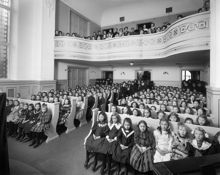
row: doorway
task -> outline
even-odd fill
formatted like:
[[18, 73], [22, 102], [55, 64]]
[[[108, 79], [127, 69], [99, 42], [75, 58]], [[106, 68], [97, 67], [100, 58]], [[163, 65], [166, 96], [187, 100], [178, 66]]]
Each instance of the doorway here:
[[185, 81], [192, 80], [197, 81], [195, 80], [200, 80], [200, 71], [190, 70], [182, 70], [182, 81], [185, 80]]
[[113, 78], [113, 71], [103, 71], [102, 75], [103, 73], [103, 79], [107, 79], [105, 80], [109, 79], [112, 80]]
[[68, 88], [74, 89], [74, 87], [75, 89], [77, 85], [82, 86], [86, 85], [86, 68], [69, 67], [68, 67]]
[[137, 71], [137, 79], [142, 81], [149, 82], [151, 81], [151, 72], [149, 71]]

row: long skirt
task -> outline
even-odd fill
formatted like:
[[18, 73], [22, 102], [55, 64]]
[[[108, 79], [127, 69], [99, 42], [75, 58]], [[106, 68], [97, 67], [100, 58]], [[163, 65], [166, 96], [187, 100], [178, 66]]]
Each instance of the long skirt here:
[[24, 131], [25, 133], [29, 133], [34, 125], [37, 123], [35, 122], [28, 122], [24, 124]]
[[113, 150], [112, 155], [112, 159], [116, 161], [117, 162], [123, 163], [124, 164], [129, 163], [130, 158], [131, 148], [129, 148], [122, 150], [120, 144], [116, 143]]
[[171, 159], [171, 153], [168, 153], [164, 155], [162, 155], [157, 151], [156, 150], [154, 157], [154, 163], [163, 162], [172, 160]]
[[86, 147], [86, 150], [90, 152], [99, 152], [99, 151], [101, 148], [102, 143], [105, 138], [96, 139], [96, 140], [94, 139], [92, 134], [91, 134], [86, 141], [86, 145], [85, 143]]
[[113, 154], [111, 153], [115, 150], [113, 150], [114, 148], [114, 144], [115, 146], [116, 142], [117, 141], [109, 142], [108, 141], [106, 138], [104, 139], [103, 140], [100, 144], [100, 149], [98, 151], [99, 153], [108, 154], [106, 153], [111, 154]]
[[31, 128], [31, 131], [39, 133], [39, 132], [43, 132], [48, 129], [50, 128], [50, 124], [38, 124], [40, 125], [36, 124]]
[[142, 153], [135, 144], [131, 152], [130, 161], [130, 165], [136, 170], [140, 172], [147, 172], [152, 170], [152, 165], [153, 167], [152, 160], [152, 151], [150, 150], [148, 150]]

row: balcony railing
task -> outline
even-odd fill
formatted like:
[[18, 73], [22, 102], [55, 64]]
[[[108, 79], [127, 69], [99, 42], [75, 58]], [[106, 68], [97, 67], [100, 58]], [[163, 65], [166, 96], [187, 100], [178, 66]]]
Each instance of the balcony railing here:
[[149, 34], [126, 36], [118, 38], [113, 38], [105, 40], [87, 40], [79, 38], [62, 36], [55, 37], [55, 59], [83, 60], [84, 61], [101, 61], [118, 60], [141, 59], [154, 59], [167, 57], [176, 54], [193, 51], [206, 50], [210, 50], [210, 28], [209, 24], [210, 18], [210, 12], [204, 12], [185, 17], [179, 20], [170, 25], [166, 31], [158, 33], [153, 34]]

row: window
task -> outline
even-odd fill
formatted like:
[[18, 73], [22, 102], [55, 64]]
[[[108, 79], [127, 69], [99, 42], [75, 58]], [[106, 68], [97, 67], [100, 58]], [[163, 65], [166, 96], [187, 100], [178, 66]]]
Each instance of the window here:
[[9, 44], [9, 37], [10, 13], [10, 0], [0, 0], [0, 77], [1, 79], [6, 78], [7, 78], [8, 62]]
[[190, 79], [191, 79], [191, 72], [187, 70], [182, 70], [182, 80], [186, 80], [186, 81]]

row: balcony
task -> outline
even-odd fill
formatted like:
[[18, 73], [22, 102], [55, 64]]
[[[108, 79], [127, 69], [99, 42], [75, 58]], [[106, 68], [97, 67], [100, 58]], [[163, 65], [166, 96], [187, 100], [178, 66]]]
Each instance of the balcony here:
[[103, 40], [93, 41], [95, 40], [87, 40], [79, 38], [69, 37], [64, 36], [60, 37], [55, 37], [55, 59], [75, 60], [88, 61], [106, 61], [144, 59], [153, 59], [164, 58], [176, 54], [194, 51], [210, 50], [210, 28], [209, 24], [210, 18], [210, 12], [202, 12], [204, 13], [195, 14], [181, 19], [173, 23], [166, 31], [158, 33], [153, 34], [139, 35], [128, 36]]

